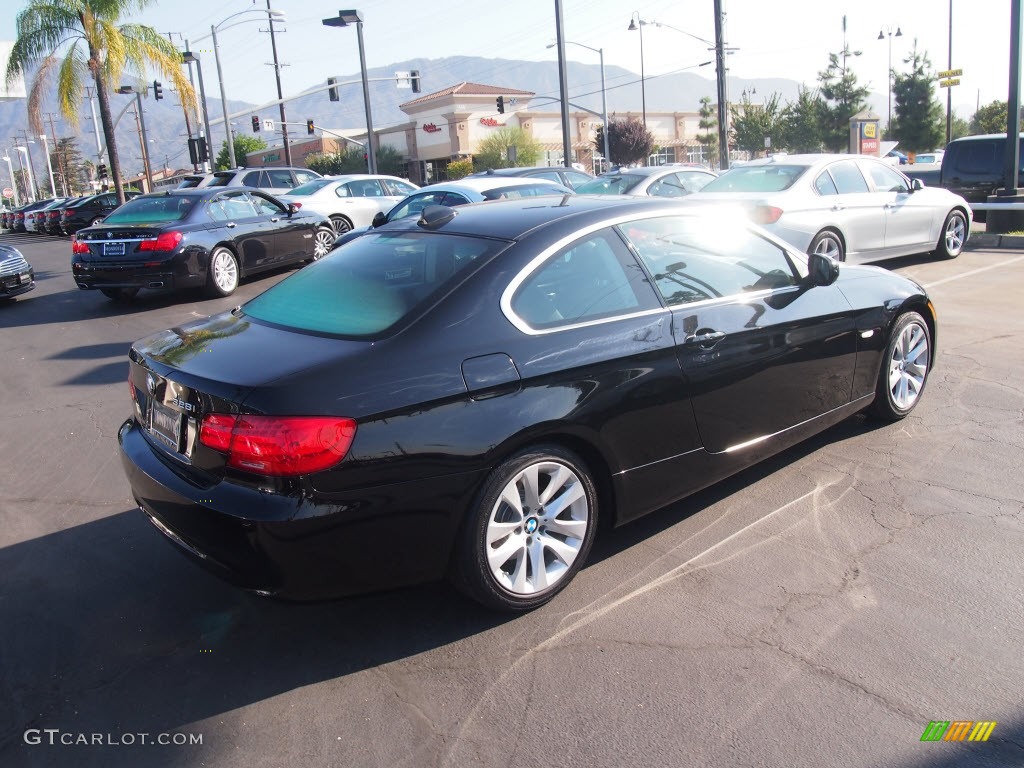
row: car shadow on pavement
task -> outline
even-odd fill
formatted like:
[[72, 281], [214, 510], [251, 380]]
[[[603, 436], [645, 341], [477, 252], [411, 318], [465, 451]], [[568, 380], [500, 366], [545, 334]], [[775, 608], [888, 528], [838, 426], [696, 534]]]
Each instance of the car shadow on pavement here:
[[[127, 746], [99, 748], [26, 743], [25, 730], [54, 728], [76, 733], [169, 733], [202, 730], [188, 725], [309, 685], [348, 675], [427, 651], [491, 629], [512, 618], [482, 610], [445, 585], [431, 585], [319, 604], [294, 604], [258, 598], [219, 581], [178, 554], [146, 521], [140, 510], [130, 510], [0, 549], [0, 606], [3, 616], [0, 651], [4, 672], [0, 680], [0, 765], [59, 765], [150, 766], [199, 764], [187, 747], [158, 749]], [[208, 757], [227, 747], [208, 731], [201, 754]]]
[[193, 300], [197, 297], [183, 292], [144, 292], [130, 302], [117, 302], [109, 300], [97, 291], [90, 291], [88, 296], [80, 289], [70, 289], [52, 293], [40, 293], [38, 289], [10, 302], [0, 302], [0, 327], [26, 327], [38, 325], [55, 325], [80, 322], [98, 318], [128, 316], [144, 310], [160, 309]]

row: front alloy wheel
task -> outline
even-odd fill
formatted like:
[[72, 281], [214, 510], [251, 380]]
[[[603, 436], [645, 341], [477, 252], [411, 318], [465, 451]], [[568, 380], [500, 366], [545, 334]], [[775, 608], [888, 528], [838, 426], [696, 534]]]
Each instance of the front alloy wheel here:
[[314, 238], [314, 252], [312, 260], [316, 261], [329, 253], [334, 244], [336, 237], [335, 232], [326, 227], [317, 228]]
[[503, 610], [518, 611], [532, 609], [549, 600], [568, 583], [586, 559], [596, 532], [597, 499], [595, 488], [582, 461], [560, 447], [551, 446], [522, 453], [503, 463], [488, 480], [462, 543], [459, 567], [460, 587], [484, 604]]
[[922, 316], [916, 312], [910, 312], [901, 316], [896, 323], [887, 346], [886, 355], [880, 374], [873, 408], [875, 415], [890, 421], [902, 419], [912, 411], [920, 399], [930, 370], [931, 350], [929, 329]]

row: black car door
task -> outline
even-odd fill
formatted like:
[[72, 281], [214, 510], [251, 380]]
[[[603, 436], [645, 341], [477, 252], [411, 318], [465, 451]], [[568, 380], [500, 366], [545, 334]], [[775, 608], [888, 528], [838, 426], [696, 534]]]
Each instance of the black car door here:
[[268, 218], [257, 211], [246, 190], [237, 189], [220, 193], [207, 204], [210, 217], [217, 223], [217, 228], [223, 230], [220, 238], [231, 242], [238, 256], [243, 275], [271, 267], [275, 262], [277, 251], [275, 228]]
[[678, 357], [689, 392], [703, 446], [711, 453], [732, 451], [767, 440], [772, 436], [850, 402], [857, 344], [852, 308], [835, 286], [811, 286], [804, 278], [807, 269], [779, 245], [742, 225], [721, 226], [704, 217], [682, 216], [634, 221], [623, 227], [673, 313], [673, 331]]
[[282, 264], [310, 258], [313, 254], [314, 219], [300, 214], [290, 215], [284, 205], [267, 195], [251, 191], [249, 195], [259, 214], [267, 220], [273, 233], [276, 252], [272, 262]]

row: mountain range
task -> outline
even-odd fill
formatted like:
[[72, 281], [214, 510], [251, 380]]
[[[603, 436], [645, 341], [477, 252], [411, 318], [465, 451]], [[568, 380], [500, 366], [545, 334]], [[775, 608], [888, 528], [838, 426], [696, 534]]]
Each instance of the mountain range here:
[[[428, 94], [465, 81], [535, 92], [531, 107], [538, 111], [558, 111], [558, 68], [554, 62], [503, 60], [459, 56], [439, 59], [412, 59], [368, 70], [368, 78], [392, 78], [396, 72], [420, 70], [423, 94]], [[291, 100], [286, 105], [290, 137], [295, 141], [306, 138], [306, 119], [328, 129], [362, 128], [366, 126], [359, 72], [339, 76], [341, 100], [333, 103], [325, 91]], [[175, 94], [165, 86], [163, 100], [154, 101], [151, 88], [143, 102], [152, 165], [155, 171], [165, 165], [174, 168], [189, 167], [184, 116]], [[644, 87], [647, 111], [697, 111], [702, 96], [717, 100], [713, 65], [696, 72], [681, 72], [645, 78]], [[605, 73], [608, 113], [641, 112], [642, 98], [639, 75], [621, 67], [608, 66]], [[397, 87], [395, 79], [370, 82], [374, 127], [378, 129], [408, 121], [398, 105], [420, 97]], [[571, 105], [601, 111], [601, 71], [598, 65], [569, 61], [567, 69]], [[728, 78], [730, 101], [739, 101], [744, 90], [754, 104], [777, 92], [783, 102], [795, 100], [801, 83], [783, 78]], [[81, 124], [75, 129], [59, 115], [55, 94], [48, 99], [42, 112], [53, 113], [57, 138], [76, 135], [83, 158], [94, 159], [96, 146], [89, 103], [83, 102]], [[128, 108], [117, 129], [118, 146], [125, 175], [142, 170], [140, 145], [132, 108]], [[0, 102], [0, 146], [10, 147], [22, 130], [29, 130], [25, 101]], [[229, 99], [228, 112], [250, 111], [263, 119], [280, 120], [277, 106], [254, 109], [256, 105]], [[208, 115], [212, 121], [222, 115], [215, 79], [206, 71]], [[112, 93], [109, 100], [115, 116], [133, 100], [131, 96]], [[40, 141], [33, 150], [35, 173], [41, 177], [47, 172]], [[214, 150], [219, 150], [226, 136], [222, 124], [211, 126]], [[234, 131], [252, 133], [249, 115], [233, 119]], [[869, 104], [884, 105], [885, 95], [870, 94]], [[280, 144], [280, 137], [260, 132], [269, 145]], [[0, 173], [7, 185], [6, 165], [0, 165]], [[309, 83], [303, 90], [326, 84], [326, 73], [323, 83]]]

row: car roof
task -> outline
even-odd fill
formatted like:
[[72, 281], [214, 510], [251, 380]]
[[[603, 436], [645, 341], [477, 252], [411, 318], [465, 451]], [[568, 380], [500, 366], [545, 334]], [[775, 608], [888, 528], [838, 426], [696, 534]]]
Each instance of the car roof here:
[[528, 177], [501, 177], [500, 182], [492, 176], [482, 176], [466, 177], [457, 181], [441, 182], [422, 187], [420, 191], [466, 191], [485, 192], [495, 188], [496, 184], [502, 187], [528, 186], [549, 184], [556, 187], [561, 186], [550, 180]]
[[493, 168], [471, 174], [472, 177], [491, 176], [497, 175], [506, 176], [514, 176], [537, 172], [550, 171], [574, 171], [578, 173], [585, 173], [573, 168], [567, 168], [563, 166], [532, 166], [528, 167]]
[[710, 175], [714, 175], [714, 173], [706, 168], [695, 166], [671, 165], [662, 165], [658, 166], [641, 166], [633, 168], [624, 169], [602, 175], [606, 177], [630, 175], [639, 176], [652, 176], [662, 173], [689, 171], [694, 171], [706, 173]]
[[[615, 215], [640, 215], [649, 211], [662, 211], [667, 214], [686, 215], [697, 215], [701, 209], [697, 206], [683, 208], [678, 201], [664, 198], [566, 194], [481, 202], [449, 209], [456, 214], [443, 224], [432, 227], [431, 231], [515, 240], [537, 228], [558, 220], [577, 216], [580, 227], [593, 222], [599, 223]], [[385, 225], [374, 231], [422, 231], [418, 216], [408, 216]]]

